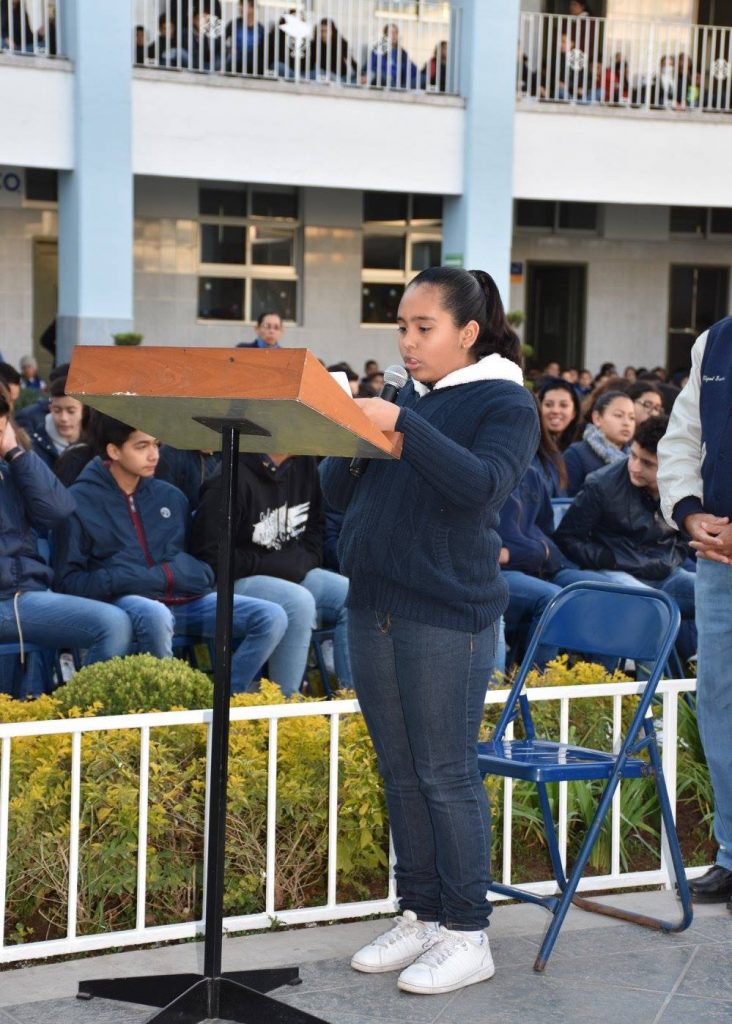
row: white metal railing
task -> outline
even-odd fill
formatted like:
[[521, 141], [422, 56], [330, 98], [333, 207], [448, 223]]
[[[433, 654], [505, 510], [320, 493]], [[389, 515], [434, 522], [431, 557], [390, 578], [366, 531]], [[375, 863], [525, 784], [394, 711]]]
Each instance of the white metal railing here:
[[526, 13], [521, 15], [517, 78], [517, 95], [519, 102], [537, 101], [639, 109], [729, 113], [732, 109], [732, 28], [674, 22], [629, 20]]
[[1, 0], [0, 5], [0, 54], [11, 53], [26, 56], [30, 55], [52, 57], [62, 55], [64, 51], [61, 36], [60, 7], [64, 0]]
[[133, 63], [140, 66], [302, 82], [332, 83], [355, 87], [457, 94], [459, 90], [459, 10], [443, 0], [257, 0], [252, 5], [242, 0], [134, 0]]
[[[57, 955], [194, 937], [203, 931], [203, 920], [156, 926], [145, 925], [147, 869], [150, 729], [206, 725], [210, 751], [212, 713], [204, 710], [108, 717], [0, 724], [0, 963], [42, 958]], [[226, 931], [242, 931], [269, 927], [274, 919], [288, 925], [365, 916], [393, 911], [395, 903], [394, 879], [384, 877], [386, 898], [340, 904], [336, 892], [339, 730], [340, 718], [359, 712], [356, 700], [236, 708], [231, 710], [231, 722], [267, 721], [269, 725], [265, 884], [264, 908], [258, 913], [224, 919]], [[71, 789], [69, 813], [68, 889], [66, 937], [59, 939], [7, 944], [4, 934], [8, 870], [10, 785], [13, 741], [24, 737], [71, 736]], [[87, 734], [123, 730], [140, 732], [140, 758], [136, 924], [133, 929], [86, 935], [77, 934], [76, 907], [79, 879], [80, 801], [82, 781], [82, 739]], [[328, 856], [326, 902], [319, 906], [279, 910], [275, 904], [278, 724], [284, 719], [325, 716], [330, 718], [327, 842]], [[619, 742], [623, 698], [638, 693], [641, 683], [629, 682], [555, 687], [538, 687], [527, 691], [531, 701], [560, 703], [560, 740], [568, 742], [572, 703], [577, 699], [613, 697], [613, 742]], [[611, 874], [584, 877], [579, 890], [593, 891], [645, 885], [670, 885], [663, 844], [657, 869], [622, 873], [620, 866], [620, 792], [613, 802]], [[695, 691], [695, 680], [662, 681], [657, 692], [662, 696], [661, 725], [663, 768], [675, 814], [678, 694]], [[503, 861], [500, 874], [503, 884], [522, 884], [521, 879], [512, 879], [512, 781], [503, 781]], [[560, 851], [564, 859], [567, 851], [567, 784], [561, 782], [558, 805]], [[525, 884], [526, 889], [540, 893], [553, 892], [556, 884], [549, 880]], [[495, 690], [487, 693], [486, 704], [503, 704], [507, 691]], [[690, 875], [700, 874], [704, 868], [692, 869]]]

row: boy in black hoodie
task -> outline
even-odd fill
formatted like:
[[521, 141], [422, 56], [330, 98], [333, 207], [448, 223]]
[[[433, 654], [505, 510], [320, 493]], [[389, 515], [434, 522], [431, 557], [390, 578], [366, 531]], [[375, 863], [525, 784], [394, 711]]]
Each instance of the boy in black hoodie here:
[[[335, 669], [339, 682], [346, 687], [352, 683], [348, 650], [346, 599], [349, 581], [339, 574], [322, 569], [323, 511], [316, 458], [277, 454], [242, 454], [239, 459], [237, 493], [235, 503], [235, 593], [276, 603], [286, 610], [288, 622], [286, 633], [269, 658], [269, 674], [287, 696], [298, 691], [304, 675], [312, 630], [318, 626], [335, 626], [334, 645]], [[217, 565], [218, 549], [217, 516], [221, 498], [220, 472], [204, 484], [192, 531], [191, 550], [212, 567]]]

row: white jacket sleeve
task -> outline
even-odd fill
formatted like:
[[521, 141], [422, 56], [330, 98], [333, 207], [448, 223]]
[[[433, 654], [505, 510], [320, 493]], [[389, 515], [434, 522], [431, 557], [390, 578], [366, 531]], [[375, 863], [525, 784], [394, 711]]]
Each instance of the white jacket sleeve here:
[[671, 527], [678, 530], [678, 525], [673, 518], [673, 510], [681, 500], [691, 497], [703, 502], [703, 484], [701, 470], [703, 460], [700, 413], [701, 366], [708, 335], [707, 330], [699, 336], [692, 349], [692, 366], [688, 382], [676, 400], [670, 418], [667, 430], [658, 447], [658, 475], [657, 480], [660, 494], [662, 515]]

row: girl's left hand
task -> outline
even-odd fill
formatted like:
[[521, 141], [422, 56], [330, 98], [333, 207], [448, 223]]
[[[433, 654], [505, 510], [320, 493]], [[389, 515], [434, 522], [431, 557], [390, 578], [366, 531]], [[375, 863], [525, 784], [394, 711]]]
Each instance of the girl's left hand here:
[[356, 403], [373, 424], [380, 430], [384, 432], [394, 432], [401, 408], [378, 397], [376, 398], [355, 399]]

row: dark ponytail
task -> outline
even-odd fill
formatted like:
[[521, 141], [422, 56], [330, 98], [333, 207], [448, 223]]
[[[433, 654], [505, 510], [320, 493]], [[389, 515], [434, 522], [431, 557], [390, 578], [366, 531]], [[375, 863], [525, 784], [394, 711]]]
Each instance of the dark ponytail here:
[[476, 361], [495, 352], [521, 366], [521, 351], [518, 337], [506, 320], [504, 309], [496, 283], [490, 275], [480, 270], [466, 270], [447, 267], [434, 267], [423, 271], [411, 281], [409, 287], [424, 285], [440, 288], [442, 295], [442, 306], [451, 316], [456, 327], [462, 328], [472, 320], [477, 322], [481, 332], [472, 348]]

